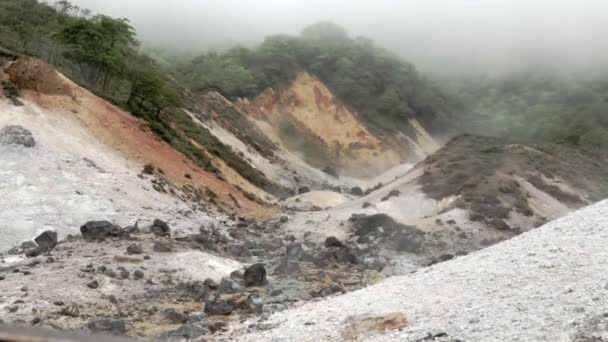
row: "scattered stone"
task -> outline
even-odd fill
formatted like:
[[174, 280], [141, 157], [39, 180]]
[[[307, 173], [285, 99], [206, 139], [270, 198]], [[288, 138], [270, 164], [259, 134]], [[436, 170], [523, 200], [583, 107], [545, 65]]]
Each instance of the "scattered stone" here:
[[219, 286], [213, 279], [209, 278], [208, 278], [204, 280], [204, 285], [208, 287], [209, 289], [214, 290], [218, 289], [218, 285]]
[[163, 253], [167, 253], [172, 252], [172, 245], [170, 242], [156, 241], [153, 246], [153, 250], [156, 252]]
[[64, 304], [64, 302], [62, 301], [57, 300], [59, 301], [54, 301], [53, 304], [57, 306], [63, 306]]
[[350, 189], [350, 194], [354, 196], [360, 197], [364, 195], [364, 193], [362, 189], [358, 186], [356, 186]]
[[230, 315], [234, 309], [234, 307], [230, 304], [226, 302], [212, 302], [205, 305], [205, 313], [209, 314], [210, 315]]
[[342, 338], [349, 341], [362, 340], [370, 336], [404, 328], [409, 325], [409, 321], [406, 315], [401, 312], [396, 312], [394, 313], [389, 313], [377, 316], [367, 315], [355, 316], [351, 316], [345, 319], [343, 323], [344, 327], [341, 334]]
[[81, 234], [86, 241], [97, 241], [104, 240], [108, 237], [115, 235], [121, 236], [120, 232], [122, 229], [108, 221], [89, 221], [80, 227]]
[[86, 285], [91, 289], [95, 289], [99, 288], [99, 282], [96, 280], [94, 280], [90, 282]]
[[97, 319], [89, 322], [85, 325], [91, 332], [96, 333], [100, 333], [114, 335], [125, 335], [127, 331], [126, 322], [121, 319], [117, 319], [103, 318], [101, 319]]
[[310, 192], [310, 188], [305, 186], [304, 187], [300, 187], [298, 190], [298, 194], [304, 194]]
[[260, 263], [257, 263], [247, 268], [244, 273], [244, 283], [246, 287], [263, 286], [268, 283], [267, 278], [267, 272], [264, 265]]
[[335, 237], [333, 236], [329, 236], [325, 241], [325, 246], [329, 248], [330, 247], [342, 247], [344, 246], [342, 242]]
[[202, 322], [195, 323], [190, 323], [183, 325], [179, 328], [175, 330], [163, 333], [159, 338], [163, 340], [174, 341], [190, 341], [204, 335], [208, 334], [209, 330], [207, 324]]
[[218, 291], [221, 293], [232, 294], [240, 292], [242, 290], [242, 286], [236, 281], [233, 279], [227, 277], [223, 277], [225, 278], [222, 278], [218, 288]]
[[130, 273], [126, 268], [122, 267], [118, 267], [117, 270], [118, 270], [120, 274], [120, 278], [123, 279], [128, 279], [130, 275]]
[[59, 313], [60, 314], [66, 316], [74, 317], [78, 317], [80, 312], [79, 313], [79, 308], [78, 304], [74, 303], [70, 303], [70, 304], [62, 309]]
[[0, 131], [0, 145], [6, 145], [21, 146], [29, 148], [34, 147], [36, 143], [32, 134], [30, 131], [19, 125], [10, 125], [3, 127]]
[[171, 230], [167, 223], [159, 219], [155, 219], [151, 228], [150, 227], [150, 231], [159, 237], [169, 237], [171, 234]]
[[58, 240], [57, 239], [57, 234], [55, 231], [47, 230], [35, 238], [35, 241], [38, 246], [43, 249], [44, 252], [47, 252], [55, 248], [57, 244]]
[[130, 255], [139, 254], [143, 254], [143, 248], [141, 244], [133, 244], [127, 247], [127, 254]]
[[167, 309], [166, 309], [161, 312], [161, 316], [163, 320], [171, 322], [173, 324], [182, 324], [186, 322], [187, 322], [188, 318], [189, 317], [182, 313], [177, 311], [173, 308], [169, 308]]
[[144, 276], [144, 275], [143, 271], [139, 270], [135, 270], [133, 273], [134, 279], [138, 280], [143, 278]]

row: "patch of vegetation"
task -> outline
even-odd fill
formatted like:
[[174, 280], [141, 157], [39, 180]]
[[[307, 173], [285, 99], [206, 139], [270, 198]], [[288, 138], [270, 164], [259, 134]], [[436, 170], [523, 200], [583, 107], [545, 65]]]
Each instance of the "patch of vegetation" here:
[[[453, 139], [423, 163], [424, 172], [420, 179], [423, 191], [429, 196], [438, 200], [451, 196], [461, 196], [456, 205], [470, 210], [472, 221], [482, 221], [501, 229], [506, 229], [504, 221], [513, 209], [525, 216], [532, 216], [533, 212], [528, 202], [528, 195], [512, 176], [518, 176], [526, 180], [536, 187], [563, 202], [575, 205], [581, 205], [608, 197], [608, 152], [600, 149], [586, 149], [554, 144], [542, 144], [522, 145], [505, 139], [468, 135], [463, 135]], [[545, 182], [540, 175], [550, 179], [558, 178], [587, 195], [585, 200], [577, 195], [568, 193], [556, 186]]]
[[316, 75], [345, 103], [356, 111], [375, 128], [390, 131], [398, 130], [404, 132], [410, 130], [408, 118], [416, 117], [428, 127], [445, 126], [449, 121], [447, 113], [450, 105], [437, 87], [418, 73], [413, 65], [364, 38], [352, 38], [341, 26], [328, 22], [321, 22], [305, 28], [299, 36], [277, 35], [267, 37], [257, 48], [236, 47], [222, 53], [210, 52], [197, 57], [186, 63], [177, 63], [171, 70], [175, 76], [197, 92], [216, 90], [231, 99], [243, 97], [254, 97], [269, 87], [280, 86], [292, 80], [300, 70], [306, 70]]
[[[254, 169], [230, 148], [222, 143], [207, 130], [195, 124], [181, 108], [190, 100], [187, 93], [170, 79], [154, 60], [139, 52], [139, 44], [136, 39], [136, 33], [127, 19], [96, 15], [65, 0], [50, 4], [34, 0], [6, 0], [0, 2], [0, 44], [8, 48], [0, 50], [0, 54], [12, 57], [19, 53], [35, 56], [52, 64], [81, 85], [148, 122], [153, 132], [202, 168], [209, 171], [218, 172], [207, 153], [220, 157], [232, 168], [253, 184], [273, 194], [284, 195], [284, 189], [272, 183], [260, 172]], [[264, 151], [270, 149], [268, 142], [258, 137]], [[231, 118], [235, 114], [228, 111], [227, 116]]]

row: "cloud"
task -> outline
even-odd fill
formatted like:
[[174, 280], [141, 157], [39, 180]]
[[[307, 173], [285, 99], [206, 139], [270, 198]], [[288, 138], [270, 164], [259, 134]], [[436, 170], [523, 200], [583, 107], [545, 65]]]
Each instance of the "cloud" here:
[[608, 66], [608, 57], [603, 47], [608, 39], [608, 0], [571, 1], [567, 0], [376, 0], [124, 0], [73, 0], [79, 6], [110, 15], [129, 18], [146, 44], [197, 51], [212, 48], [221, 48], [237, 44], [249, 45], [259, 42], [267, 35], [277, 33], [297, 34], [303, 27], [321, 20], [331, 20], [345, 27], [354, 35], [367, 36], [425, 69], [459, 71], [480, 71], [509, 69], [515, 67], [538, 65], [560, 68], [578, 68]]

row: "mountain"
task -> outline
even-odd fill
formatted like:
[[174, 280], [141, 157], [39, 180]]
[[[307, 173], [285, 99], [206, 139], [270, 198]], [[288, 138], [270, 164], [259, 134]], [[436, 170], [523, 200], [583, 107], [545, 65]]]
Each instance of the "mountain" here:
[[[160, 339], [251, 340], [279, 339], [354, 340], [359, 338], [421, 341], [555, 340], [563, 330], [584, 342], [586, 331], [562, 324], [574, 320], [584, 326], [601, 325], [598, 275], [603, 269], [590, 261], [601, 258], [603, 202], [581, 210], [608, 196], [608, 154], [586, 130], [594, 125], [602, 129], [602, 87], [594, 82], [592, 100], [564, 101], [561, 113], [586, 113], [584, 126], [564, 126], [567, 134], [533, 134], [540, 129], [573, 122], [564, 114], [551, 126], [531, 121], [526, 135], [517, 130], [531, 117], [549, 120], [552, 114], [544, 110], [537, 116], [503, 111], [510, 101], [550, 102], [547, 83], [533, 81], [523, 89], [514, 81], [485, 93], [483, 86], [439, 87], [406, 62], [364, 38], [354, 38], [334, 23], [317, 23], [296, 36], [273, 35], [256, 47], [206, 53], [189, 60], [160, 65], [142, 52], [128, 20], [86, 13], [65, 1], [51, 5], [33, 0], [0, 2], [0, 171], [0, 306], [4, 323], [37, 325], [47, 328]], [[498, 122], [518, 117], [505, 131], [484, 130], [486, 115], [496, 109]], [[509, 314], [506, 322], [495, 322], [499, 312]], [[529, 317], [543, 317], [542, 325]]]

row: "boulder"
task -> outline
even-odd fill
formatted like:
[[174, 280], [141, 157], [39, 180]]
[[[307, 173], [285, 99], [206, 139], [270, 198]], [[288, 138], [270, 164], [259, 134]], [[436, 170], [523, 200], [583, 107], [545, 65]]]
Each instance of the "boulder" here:
[[127, 254], [130, 255], [139, 254], [143, 254], [143, 248], [141, 244], [133, 244], [127, 247]]
[[168, 238], [171, 234], [171, 230], [167, 223], [159, 219], [155, 219], [152, 226], [151, 225], [150, 231], [156, 235], [157, 236], [162, 237], [167, 236]]
[[264, 265], [260, 263], [257, 263], [247, 268], [244, 273], [244, 283], [246, 287], [260, 286], [264, 286], [268, 283], [267, 278], [267, 272]]
[[230, 315], [234, 309], [234, 307], [230, 304], [226, 302], [210, 302], [212, 303], [207, 303], [205, 306], [205, 312], [209, 315]]
[[57, 238], [57, 234], [55, 231], [47, 230], [36, 237], [35, 240], [36, 244], [44, 251], [47, 252], [53, 249], [54, 249], [57, 244], [58, 240]]
[[360, 197], [364, 195], [364, 193], [362, 189], [360, 187], [356, 186], [350, 189], [350, 194], [355, 196]]
[[170, 308], [166, 309], [161, 312], [161, 316], [164, 321], [167, 321], [173, 324], [182, 324], [186, 322], [187, 322], [188, 318], [184, 313], [176, 311], [174, 308]]
[[31, 132], [23, 127], [18, 125], [11, 125], [3, 127], [0, 131], [0, 145], [6, 145], [21, 146], [29, 148], [34, 147], [36, 143], [33, 136]]
[[115, 225], [108, 221], [89, 221], [80, 227], [81, 234], [86, 241], [98, 241], [103, 240], [111, 236], [120, 235], [121, 228]]
[[329, 236], [325, 241], [325, 246], [329, 248], [332, 247], [342, 247], [344, 246], [342, 242], [335, 237], [333, 236]]

